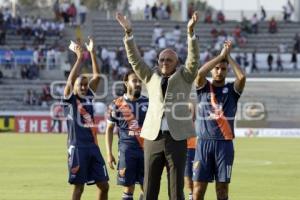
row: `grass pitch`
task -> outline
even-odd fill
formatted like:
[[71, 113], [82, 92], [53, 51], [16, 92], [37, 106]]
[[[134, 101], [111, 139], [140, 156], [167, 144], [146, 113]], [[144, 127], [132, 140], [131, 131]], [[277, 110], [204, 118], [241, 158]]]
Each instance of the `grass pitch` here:
[[[0, 200], [63, 200], [70, 199], [71, 191], [72, 187], [67, 182], [67, 168], [66, 135], [44, 134], [4, 134], [0, 133]], [[232, 183], [230, 185], [230, 200], [300, 200], [300, 139], [264, 138], [241, 138], [235, 140], [235, 160], [233, 171]], [[122, 188], [116, 185], [116, 171], [109, 170], [110, 180], [109, 200], [121, 200]], [[159, 200], [168, 200], [167, 191], [166, 174], [163, 173]], [[96, 194], [94, 186], [86, 186], [82, 200], [95, 199]], [[210, 184], [206, 196], [206, 200], [215, 200], [214, 184]], [[100, 135], [99, 140], [100, 148], [104, 157], [106, 156], [104, 141], [104, 137]], [[117, 141], [115, 136], [114, 145], [115, 156], [117, 156]], [[134, 199], [137, 199], [139, 188], [138, 186]]]

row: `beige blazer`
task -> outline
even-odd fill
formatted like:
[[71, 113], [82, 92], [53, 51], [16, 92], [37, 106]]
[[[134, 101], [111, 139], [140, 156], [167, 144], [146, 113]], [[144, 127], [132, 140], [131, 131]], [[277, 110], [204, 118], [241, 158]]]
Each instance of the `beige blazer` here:
[[149, 98], [149, 105], [145, 120], [142, 128], [141, 137], [150, 140], [155, 140], [158, 136], [161, 125], [163, 114], [165, 114], [170, 132], [171, 136], [176, 140], [183, 140], [195, 136], [195, 131], [192, 122], [192, 115], [189, 110], [188, 103], [190, 100], [190, 94], [193, 82], [196, 77], [199, 64], [199, 51], [198, 42], [195, 37], [192, 38], [188, 37], [188, 56], [185, 65], [178, 68], [174, 74], [170, 76], [166, 93], [165, 98], [163, 98], [161, 87], [161, 80], [162, 78], [157, 69], [152, 69], [144, 62], [139, 53], [133, 38], [128, 38], [124, 37], [124, 42], [129, 62], [137, 75], [146, 86]]

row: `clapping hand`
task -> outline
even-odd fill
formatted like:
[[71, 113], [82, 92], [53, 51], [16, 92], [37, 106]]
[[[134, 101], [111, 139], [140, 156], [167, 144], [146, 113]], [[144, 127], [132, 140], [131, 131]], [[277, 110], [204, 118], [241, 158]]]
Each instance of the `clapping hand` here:
[[223, 48], [220, 54], [220, 55], [223, 59], [227, 58], [227, 57], [230, 53], [232, 46], [232, 42], [230, 40], [226, 40], [224, 43]]
[[83, 55], [83, 49], [80, 45], [76, 43], [75, 48], [74, 46], [74, 51], [77, 56], [77, 59], [81, 59]]
[[89, 36], [88, 39], [89, 39], [89, 43], [85, 43], [85, 45], [87, 49], [89, 52], [93, 52], [94, 50], [94, 39], [93, 38]]

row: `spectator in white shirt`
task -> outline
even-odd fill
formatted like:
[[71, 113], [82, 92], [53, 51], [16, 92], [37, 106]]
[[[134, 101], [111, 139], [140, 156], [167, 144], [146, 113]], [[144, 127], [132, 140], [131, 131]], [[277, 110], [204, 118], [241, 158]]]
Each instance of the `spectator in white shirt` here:
[[154, 44], [155, 44], [158, 38], [162, 35], [163, 29], [161, 28], [159, 23], [155, 23], [155, 28], [153, 29], [152, 42]]
[[150, 20], [151, 14], [151, 10], [149, 5], [148, 3], [145, 7], [144, 12], [144, 19], [146, 20]]
[[164, 34], [163, 32], [159, 38], [157, 38], [157, 45], [159, 49], [163, 49], [167, 47], [167, 40]]
[[88, 10], [86, 6], [85, 6], [83, 2], [82, 1], [78, 8], [78, 12], [80, 17], [80, 24], [83, 25], [85, 23], [86, 19], [86, 15]]
[[259, 21], [256, 14], [254, 14], [251, 20], [252, 29], [252, 33], [257, 34], [258, 32], [258, 25]]
[[175, 41], [175, 43], [179, 41], [181, 37], [181, 32], [179, 24], [178, 26], [177, 24], [174, 28], [172, 33], [174, 41]]

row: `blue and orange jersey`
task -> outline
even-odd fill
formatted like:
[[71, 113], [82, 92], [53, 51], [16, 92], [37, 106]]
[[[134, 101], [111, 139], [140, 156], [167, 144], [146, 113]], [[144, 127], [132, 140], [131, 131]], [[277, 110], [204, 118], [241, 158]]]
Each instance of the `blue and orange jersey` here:
[[131, 148], [139, 147], [137, 148], [143, 147], [143, 141], [140, 135], [141, 130], [146, 114], [148, 107], [148, 98], [144, 96], [140, 96], [136, 101], [130, 101], [125, 95], [115, 99], [110, 105], [108, 110], [107, 121], [109, 123], [115, 123], [119, 130], [119, 144], [128, 144]]
[[86, 96], [83, 98], [79, 96], [72, 93], [70, 97], [64, 101], [69, 105], [65, 107], [65, 111], [67, 116], [68, 138], [68, 145], [72, 145], [82, 147], [89, 146], [98, 145], [97, 140], [97, 127], [94, 121], [94, 117], [93, 100], [94, 96], [92, 91], [89, 89]]
[[234, 90], [234, 82], [228, 83], [221, 87], [216, 87], [212, 85], [208, 80], [206, 84], [203, 88], [197, 89], [198, 103], [196, 110], [196, 117], [195, 126], [196, 132], [198, 137], [202, 139], [228, 140], [231, 140], [235, 137], [234, 132], [234, 124], [235, 116], [237, 108], [237, 104], [241, 94]]

